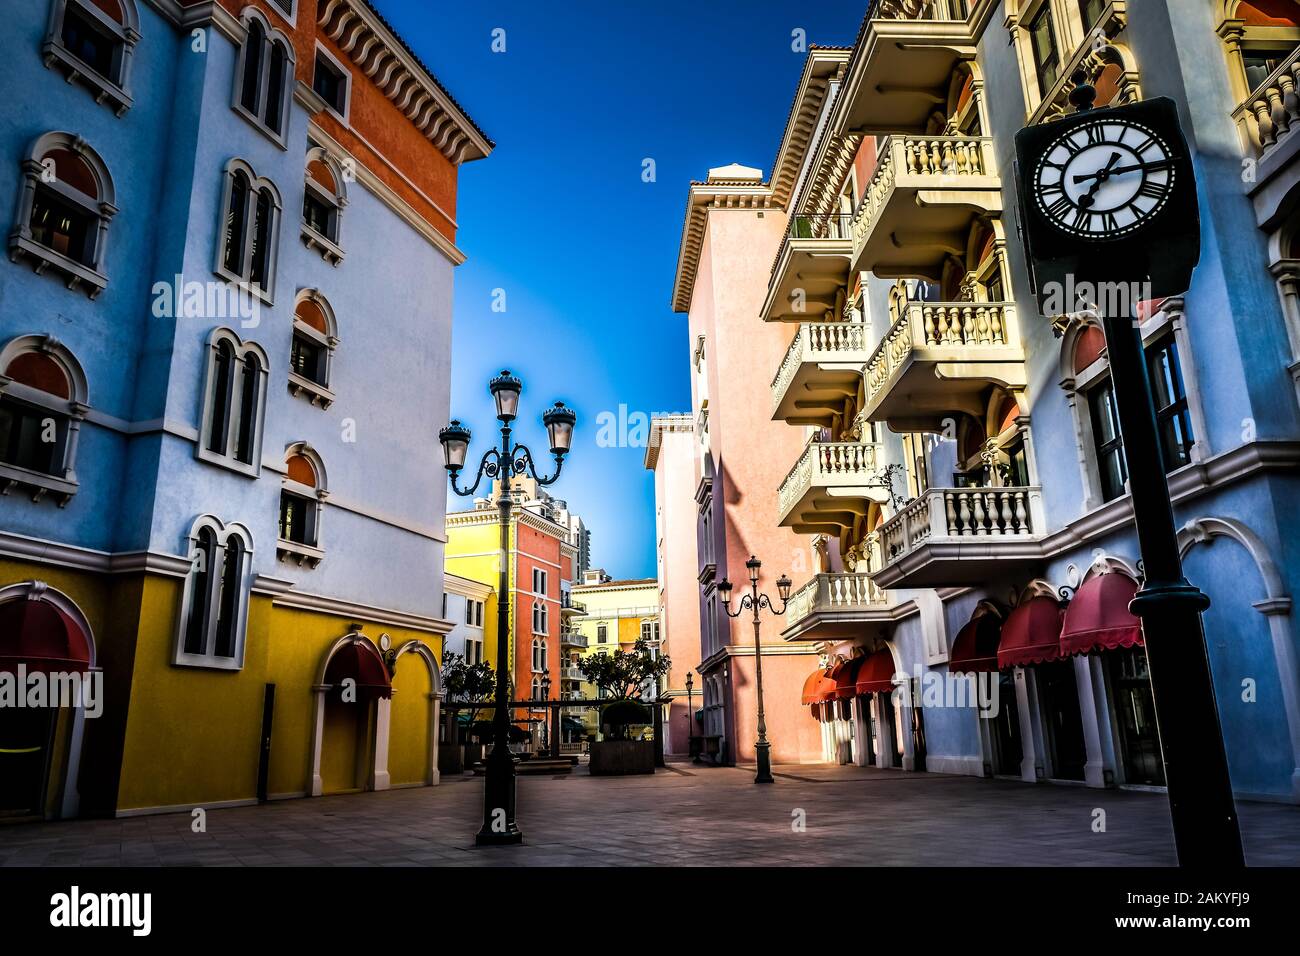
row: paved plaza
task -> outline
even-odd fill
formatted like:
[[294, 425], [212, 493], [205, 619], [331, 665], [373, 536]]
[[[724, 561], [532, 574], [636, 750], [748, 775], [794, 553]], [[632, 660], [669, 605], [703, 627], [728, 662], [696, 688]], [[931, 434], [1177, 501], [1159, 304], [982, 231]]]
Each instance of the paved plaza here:
[[[189, 814], [0, 827], [0, 866], [380, 865], [409, 866], [578, 865], [1172, 865], [1174, 861], [1165, 796], [1157, 793], [1112, 791], [847, 767], [778, 767], [776, 785], [752, 786], [752, 770], [674, 764], [652, 777], [592, 778], [582, 768], [570, 775], [519, 778], [519, 822], [527, 837], [523, 847], [476, 849], [472, 840], [480, 820], [482, 779], [460, 776], [435, 787], [295, 800], [208, 812], [206, 833], [192, 833]], [[1300, 864], [1300, 807], [1245, 802], [1240, 806], [1249, 862], [1255, 865]]]

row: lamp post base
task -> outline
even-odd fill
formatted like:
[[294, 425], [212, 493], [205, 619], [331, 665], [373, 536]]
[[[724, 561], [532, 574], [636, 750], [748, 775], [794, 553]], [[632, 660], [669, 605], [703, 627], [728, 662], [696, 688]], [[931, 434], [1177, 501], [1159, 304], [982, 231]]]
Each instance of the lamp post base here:
[[513, 823], [504, 831], [495, 831], [488, 828], [482, 829], [475, 835], [475, 846], [483, 846], [517, 845], [523, 843], [523, 833]]
[[755, 744], [756, 752], [757, 772], [754, 780], [754, 784], [769, 783], [775, 783], [770, 768], [770, 743], [761, 741]]

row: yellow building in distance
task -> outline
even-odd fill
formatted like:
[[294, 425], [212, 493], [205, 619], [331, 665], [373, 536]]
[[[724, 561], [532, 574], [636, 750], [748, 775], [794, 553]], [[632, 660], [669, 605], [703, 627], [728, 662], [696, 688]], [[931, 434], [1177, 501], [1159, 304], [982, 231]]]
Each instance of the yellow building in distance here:
[[[593, 569], [584, 574], [583, 582], [572, 587], [573, 601], [581, 606], [584, 613], [571, 619], [570, 628], [578, 640], [563, 649], [568, 660], [566, 665], [577, 678], [576, 662], [582, 658], [600, 652], [611, 654], [620, 649], [630, 651], [639, 637], [646, 637], [657, 649], [660, 637], [660, 613], [658, 584], [655, 578], [614, 580], [602, 569]], [[599, 695], [596, 686], [579, 679], [576, 683], [574, 696], [594, 698]], [[584, 721], [589, 733], [595, 733], [597, 716], [594, 710], [584, 714]]]

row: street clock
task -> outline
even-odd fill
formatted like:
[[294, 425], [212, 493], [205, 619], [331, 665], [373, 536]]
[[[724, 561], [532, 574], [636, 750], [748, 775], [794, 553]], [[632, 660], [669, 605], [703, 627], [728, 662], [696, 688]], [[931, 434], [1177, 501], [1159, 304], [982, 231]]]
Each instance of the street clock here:
[[1185, 293], [1200, 250], [1195, 174], [1173, 100], [1158, 98], [1118, 107], [1085, 109], [1056, 121], [1022, 129], [1016, 137], [1021, 225], [1039, 304], [1067, 282], [1149, 282], [1152, 298]]

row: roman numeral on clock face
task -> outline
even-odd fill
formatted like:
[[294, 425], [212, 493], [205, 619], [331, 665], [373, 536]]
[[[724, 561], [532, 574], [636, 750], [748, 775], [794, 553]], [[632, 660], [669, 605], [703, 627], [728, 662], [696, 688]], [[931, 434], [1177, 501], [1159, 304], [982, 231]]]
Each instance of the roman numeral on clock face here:
[[1050, 216], [1057, 219], [1061, 219], [1076, 206], [1065, 196], [1063, 195], [1048, 207], [1047, 211]]
[[1165, 184], [1158, 184], [1151, 180], [1145, 180], [1140, 187], [1137, 195], [1149, 198], [1159, 199], [1164, 197], [1167, 188]]

